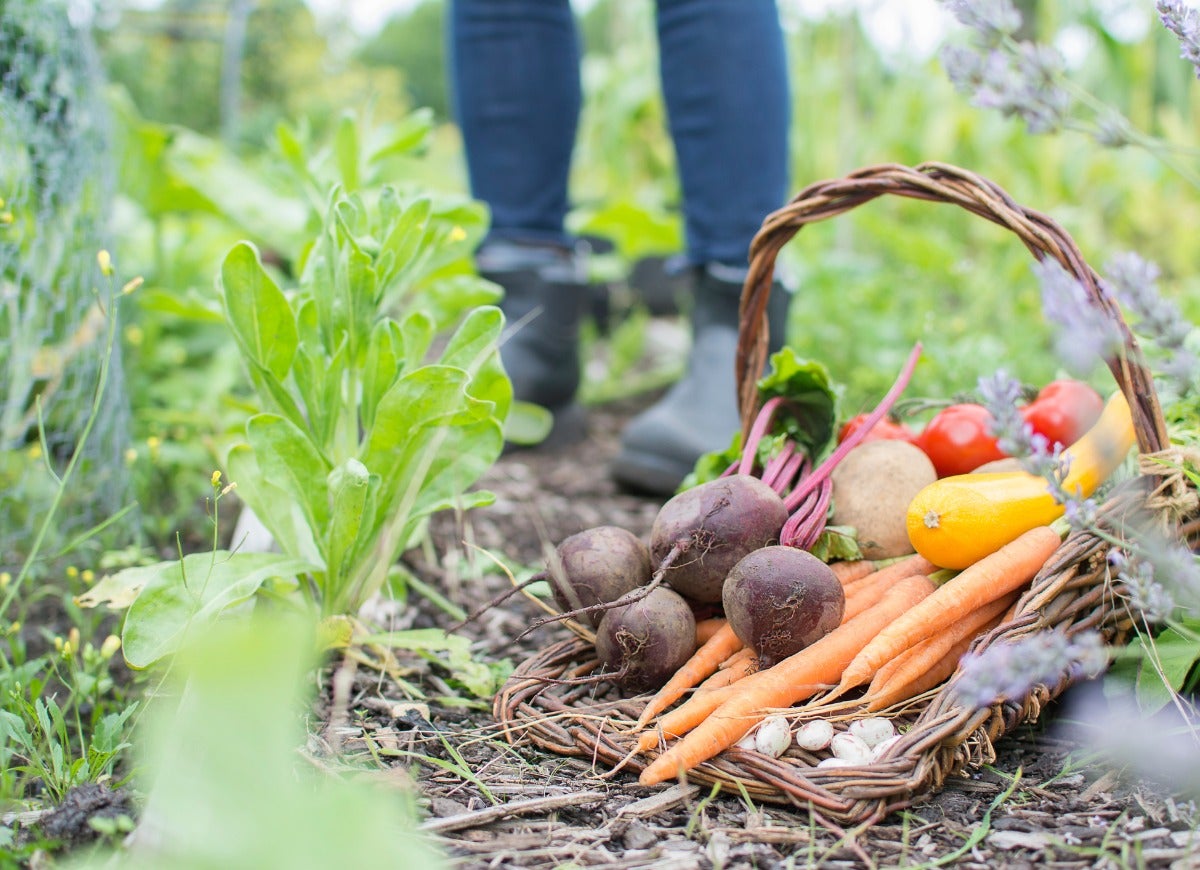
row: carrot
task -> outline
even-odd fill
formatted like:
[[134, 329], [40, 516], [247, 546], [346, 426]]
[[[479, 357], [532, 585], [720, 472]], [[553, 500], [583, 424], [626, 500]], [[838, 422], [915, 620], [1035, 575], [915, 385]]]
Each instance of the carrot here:
[[[909, 682], [901, 684], [892, 680], [877, 690], [872, 690], [864, 697], [867, 701], [866, 710], [873, 712], [882, 710], [899, 702], [913, 698], [938, 685], [950, 677], [957, 668], [961, 658], [975, 641], [975, 635], [960, 639], [939, 659]], [[998, 624], [1000, 620], [993, 620], [993, 624]]]
[[877, 603], [890, 586], [907, 576], [918, 574], [928, 575], [937, 572], [937, 566], [920, 556], [914, 556], [902, 559], [877, 570], [854, 583], [845, 589], [845, 605], [843, 621], [850, 619]]
[[758, 671], [758, 657], [752, 649], [744, 647], [722, 663], [719, 669], [705, 680], [696, 688], [696, 692], [705, 692], [726, 686]]
[[849, 662], [833, 697], [872, 678], [881, 666], [924, 639], [943, 631], [982, 606], [1022, 587], [1032, 579], [1061, 543], [1059, 532], [1049, 526], [1037, 526], [965, 569], [922, 602], [879, 633]]
[[876, 672], [864, 697], [869, 709], [873, 711], [913, 696], [904, 694], [904, 689], [928, 672], [964, 640], [973, 641], [987, 627], [998, 622], [1018, 595], [1014, 592], [985, 605], [944, 631], [927, 638], [885, 664]]
[[859, 560], [841, 560], [828, 563], [829, 567], [843, 587], [847, 587], [876, 570], [876, 564], [872, 560], [861, 559]]
[[717, 671], [720, 664], [744, 646], [727, 622], [685, 662], [656, 694], [650, 698], [635, 727], [641, 729], [653, 718], [688, 691]]
[[[840, 626], [816, 642], [767, 669], [750, 676], [727, 688], [693, 696], [692, 701], [702, 701], [720, 693], [726, 696], [725, 701], [708, 714], [702, 714], [693, 721], [671, 722], [673, 733], [691, 731], [650, 764], [640, 776], [641, 785], [653, 785], [711, 758], [735, 743], [760, 721], [769, 709], [786, 707], [811, 696], [837, 680], [844, 668], [871, 638], [900, 615], [932, 593], [935, 587], [927, 577], [917, 574], [904, 579], [892, 587], [879, 604]], [[666, 721], [660, 726], [666, 732]]]
[[711, 617], [697, 622], [696, 627], [696, 645], [698, 649], [700, 647], [722, 627], [726, 624], [726, 620], [722, 617]]

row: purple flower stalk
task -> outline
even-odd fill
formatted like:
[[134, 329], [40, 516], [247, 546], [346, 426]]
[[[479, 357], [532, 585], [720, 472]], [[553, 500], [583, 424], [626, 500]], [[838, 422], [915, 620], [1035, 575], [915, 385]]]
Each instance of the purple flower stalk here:
[[1018, 406], [1021, 396], [1021, 385], [1003, 370], [999, 370], [994, 375], [981, 377], [978, 383], [978, 389], [984, 405], [992, 416], [991, 433], [997, 437], [999, 447], [1007, 454], [1019, 460], [1026, 471], [1047, 480], [1048, 490], [1057, 503], [1064, 505], [1065, 516], [1074, 529], [1086, 528], [1095, 522], [1096, 505], [1093, 499], [1080, 499], [1077, 492], [1068, 492], [1062, 484], [1070, 471], [1070, 455], [1063, 452], [1062, 445], [1056, 445], [1052, 450], [1047, 438], [1036, 433], [1020, 414]]
[[965, 655], [960, 666], [960, 674], [954, 685], [955, 695], [960, 702], [973, 707], [985, 707], [1001, 701], [1022, 697], [1036, 686], [1054, 686], [1064, 679], [1071, 680], [1099, 675], [1107, 664], [1107, 652], [1100, 634], [1089, 630], [1069, 638], [1062, 630], [1034, 632], [1018, 640], [997, 642], [980, 652]]
[[1161, 22], [1179, 40], [1181, 48], [1181, 57], [1193, 65], [1200, 79], [1200, 12], [1180, 0], [1157, 0], [1156, 7]]
[[1179, 308], [1160, 294], [1157, 284], [1160, 272], [1157, 266], [1134, 253], [1117, 254], [1106, 265], [1107, 287], [1122, 305], [1136, 317], [1136, 331], [1162, 351], [1164, 358], [1160, 365], [1161, 372], [1170, 382], [1180, 396], [1188, 395], [1200, 380], [1200, 358], [1187, 344], [1195, 328], [1183, 315]]
[[1078, 375], [1086, 374], [1101, 360], [1117, 354], [1122, 346], [1122, 338], [1116, 326], [1105, 313], [1093, 305], [1081, 283], [1064, 269], [1055, 259], [1047, 258], [1035, 264], [1033, 268], [1041, 283], [1044, 311], [1048, 320], [1059, 327], [1055, 332], [1055, 345], [1059, 357], [1069, 369]]
[[1011, 37], [1021, 26], [1022, 16], [1011, 0], [947, 0], [946, 6], [959, 22], [973, 31], [984, 44], [996, 44], [1006, 37]]

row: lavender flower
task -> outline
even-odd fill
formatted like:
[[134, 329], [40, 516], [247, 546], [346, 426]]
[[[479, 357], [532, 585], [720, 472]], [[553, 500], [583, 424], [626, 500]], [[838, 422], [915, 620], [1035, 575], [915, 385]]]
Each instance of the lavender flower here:
[[960, 666], [961, 673], [954, 686], [955, 695], [960, 702], [975, 707], [986, 707], [1000, 701], [1022, 697], [1037, 685], [1052, 686], [1065, 679], [1071, 680], [1098, 675], [1107, 664], [1107, 654], [1101, 636], [1095, 632], [1082, 632], [1070, 639], [1063, 631], [1037, 631], [1018, 640], [994, 643], [981, 652], [966, 655]]
[[1154, 343], [1166, 355], [1160, 369], [1174, 384], [1180, 395], [1187, 395], [1200, 379], [1200, 358], [1187, 345], [1194, 328], [1177, 306], [1160, 294], [1157, 285], [1159, 270], [1156, 265], [1131, 252], [1116, 255], [1107, 264], [1105, 270], [1108, 280], [1106, 286], [1123, 306], [1135, 315], [1137, 332]]
[[1022, 117], [1031, 133], [1053, 132], [1064, 125], [1071, 107], [1071, 97], [1058, 82], [1061, 70], [1061, 56], [1052, 48], [1022, 42], [1013, 52], [998, 48], [992, 48], [983, 53], [963, 46], [947, 45], [941, 52], [941, 60], [950, 80], [959, 91], [971, 95], [972, 104], [981, 108], [996, 109], [1006, 116]]
[[1193, 65], [1200, 79], [1200, 12], [1180, 0], [1157, 0], [1156, 9], [1163, 25], [1178, 38], [1181, 46], [1181, 57]]
[[1062, 445], [1056, 445], [1051, 449], [1048, 439], [1034, 431], [1021, 415], [1018, 406], [1021, 395], [1021, 384], [1000, 369], [994, 375], [981, 377], [978, 382], [978, 389], [983, 403], [992, 416], [991, 433], [996, 437], [1001, 450], [1020, 461], [1026, 471], [1047, 481], [1047, 489], [1057, 503], [1064, 505], [1065, 517], [1074, 529], [1086, 528], [1094, 523], [1097, 507], [1094, 499], [1079, 499], [1079, 492], [1068, 492], [1063, 485], [1070, 470], [1070, 455], [1064, 452]]
[[1156, 579], [1153, 566], [1145, 560], [1129, 560], [1118, 573], [1117, 577], [1124, 585], [1127, 591], [1130, 605], [1150, 623], [1155, 624], [1165, 621], [1175, 609], [1175, 600], [1168, 590]]
[[1043, 308], [1048, 319], [1061, 328], [1055, 330], [1055, 344], [1060, 360], [1077, 375], [1087, 374], [1100, 359], [1116, 355], [1122, 346], [1122, 337], [1116, 326], [1105, 313], [1093, 305], [1081, 283], [1067, 272], [1059, 263], [1051, 258], [1046, 258], [1033, 266], [1042, 286]]
[[1022, 16], [1011, 0], [947, 0], [946, 6], [959, 22], [972, 30], [985, 45], [997, 44], [1006, 37], [1011, 37], [1022, 25]]

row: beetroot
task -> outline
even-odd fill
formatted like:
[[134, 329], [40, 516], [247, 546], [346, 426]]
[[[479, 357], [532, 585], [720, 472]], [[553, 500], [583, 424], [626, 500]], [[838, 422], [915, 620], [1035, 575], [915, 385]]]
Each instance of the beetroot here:
[[661, 508], [651, 529], [650, 546], [653, 567], [671, 587], [684, 596], [697, 602], [712, 603], [721, 601], [723, 584], [730, 569], [747, 554], [776, 540], [788, 514], [782, 498], [762, 480], [745, 474], [733, 474], [678, 493]]
[[723, 604], [729, 623], [738, 637], [758, 655], [761, 667], [767, 667], [815, 642], [840, 624], [844, 613], [845, 598], [842, 586], [829, 566], [807, 551], [787, 546], [767, 546], [747, 555], [730, 570], [723, 589]]
[[598, 657], [615, 682], [622, 687], [637, 692], [655, 689], [661, 686], [688, 660], [695, 648], [695, 621], [690, 607], [681, 596], [660, 585], [635, 602], [610, 609], [604, 613], [597, 628], [595, 645]]
[[[556, 548], [547, 567], [554, 600], [563, 611], [574, 611], [608, 603], [649, 582], [651, 577], [650, 555], [646, 544], [630, 531], [616, 526], [600, 526], [579, 532], [564, 539]], [[584, 614], [593, 626], [597, 626], [603, 613], [598, 610]]]

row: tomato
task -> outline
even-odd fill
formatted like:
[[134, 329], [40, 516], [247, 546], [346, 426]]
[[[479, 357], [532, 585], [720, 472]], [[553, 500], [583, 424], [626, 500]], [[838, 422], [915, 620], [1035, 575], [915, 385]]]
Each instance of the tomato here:
[[1032, 402], [1021, 409], [1022, 418], [1033, 428], [1034, 432], [1043, 435], [1050, 443], [1051, 449], [1056, 444], [1069, 446], [1079, 439], [1099, 418], [1104, 406], [1103, 398], [1089, 385], [1076, 380], [1062, 379], [1046, 385]]
[[[884, 416], [863, 438], [863, 442], [874, 440], [902, 440], [911, 442], [916, 435], [906, 424], [895, 422]], [[865, 413], [852, 418], [839, 429], [837, 441], [840, 445], [850, 434], [858, 430], [864, 423], [869, 415]]]
[[997, 440], [990, 432], [991, 414], [980, 404], [962, 403], [946, 407], [936, 414], [913, 442], [931, 458], [939, 477], [970, 472], [984, 463], [1007, 457], [997, 444]]

